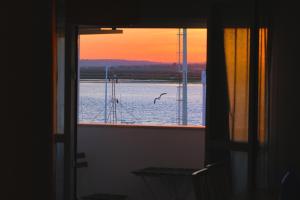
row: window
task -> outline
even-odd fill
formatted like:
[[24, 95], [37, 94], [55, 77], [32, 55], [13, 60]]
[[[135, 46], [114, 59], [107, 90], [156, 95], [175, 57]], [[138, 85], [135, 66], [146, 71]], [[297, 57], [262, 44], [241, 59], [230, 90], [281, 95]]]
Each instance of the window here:
[[[80, 35], [80, 58], [79, 62], [80, 76], [79, 99], [79, 122], [91, 122], [121, 124], [166, 125], [205, 125], [205, 94], [206, 86], [205, 82], [206, 56], [206, 29], [172, 29], [168, 28], [162, 29], [150, 28], [152, 29], [123, 29], [118, 31], [114, 34]], [[187, 75], [185, 78], [185, 71]]]

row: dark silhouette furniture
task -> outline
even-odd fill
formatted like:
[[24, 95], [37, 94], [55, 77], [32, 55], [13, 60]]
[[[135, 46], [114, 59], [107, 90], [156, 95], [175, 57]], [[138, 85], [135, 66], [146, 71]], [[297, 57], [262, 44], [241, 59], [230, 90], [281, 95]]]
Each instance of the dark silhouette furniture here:
[[[77, 200], [125, 200], [127, 197], [127, 195], [119, 194], [100, 193], [94, 193], [96, 194], [91, 194], [83, 196], [79, 196], [78, 195]], [[88, 162], [85, 160], [86, 156], [84, 152], [78, 152], [76, 156], [76, 167], [79, 168], [84, 168], [88, 167]]]
[[168, 195], [168, 199], [173, 200], [185, 200], [188, 196], [191, 193], [192, 189], [191, 185], [193, 185], [193, 174], [199, 171], [198, 169], [186, 168], [179, 168], [157, 167], [146, 167], [148, 168], [139, 169], [132, 172], [135, 175], [141, 178], [145, 184], [151, 194], [153, 199], [160, 199], [165, 198], [161, 191], [154, 190], [154, 184], [151, 184], [151, 180], [158, 179], [161, 184]]

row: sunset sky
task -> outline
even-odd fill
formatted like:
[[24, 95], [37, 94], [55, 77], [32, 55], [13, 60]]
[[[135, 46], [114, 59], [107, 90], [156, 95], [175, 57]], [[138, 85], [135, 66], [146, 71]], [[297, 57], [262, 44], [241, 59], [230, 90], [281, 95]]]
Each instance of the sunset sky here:
[[[123, 34], [109, 34], [87, 35], [80, 35], [80, 59], [114, 59], [137, 60], [142, 60], [173, 63], [178, 61], [178, 29], [123, 29]], [[206, 62], [206, 29], [187, 29], [188, 51], [188, 63], [199, 63]]]

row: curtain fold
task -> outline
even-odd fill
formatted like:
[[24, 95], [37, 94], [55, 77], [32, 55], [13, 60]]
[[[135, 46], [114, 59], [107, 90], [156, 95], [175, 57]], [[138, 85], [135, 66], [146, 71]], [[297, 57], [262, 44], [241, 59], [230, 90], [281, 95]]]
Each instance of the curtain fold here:
[[[249, 81], [250, 59], [250, 28], [230, 28], [224, 27], [224, 47], [226, 66], [226, 71], [227, 81], [229, 100], [229, 112], [228, 116], [230, 131], [230, 144], [239, 143], [248, 146], [248, 141], [249, 99]], [[232, 185], [234, 194], [246, 192], [248, 179], [247, 175], [249, 158], [247, 152], [231, 149]]]
[[250, 64], [249, 60], [250, 56], [250, 28], [224, 28], [224, 42], [225, 48], [224, 48], [226, 60], [227, 82], [228, 87], [230, 104], [229, 113], [230, 135], [230, 141], [237, 142], [248, 142], [248, 117], [249, 83], [249, 70]]
[[258, 130], [258, 140], [260, 145], [265, 145], [267, 140], [267, 128], [266, 124], [267, 120], [267, 112], [268, 114], [267, 107], [267, 90], [268, 86], [267, 81], [267, 50], [268, 42], [267, 44], [268, 36], [268, 29], [266, 28], [260, 28], [259, 31], [259, 64], [258, 68], [259, 82], [258, 107], [259, 113], [258, 120], [259, 118], [258, 125], [259, 129]]
[[258, 70], [258, 117], [258, 144], [257, 167], [256, 172], [257, 170], [257, 181], [256, 183], [258, 188], [267, 188], [268, 186], [268, 142], [269, 144], [268, 135], [268, 112], [269, 114], [268, 107], [268, 86], [269, 88], [268, 81], [268, 56], [267, 52], [268, 48], [268, 29], [265, 27], [259, 29], [259, 35]]
[[[222, 163], [225, 168], [224, 172], [228, 178], [227, 180], [227, 184], [223, 186], [228, 188], [228, 192], [230, 195], [232, 190], [231, 161], [230, 149], [228, 148], [230, 140], [228, 114], [229, 116], [229, 101], [226, 71], [226, 66], [224, 46], [224, 34], [222, 20], [221, 22], [222, 16], [221, 11], [219, 7], [213, 7], [208, 19], [207, 42], [207, 79], [206, 122], [206, 153], [205, 160], [206, 164], [215, 163]], [[229, 196], [220, 197], [220, 199], [228, 200]]]
[[223, 26], [221, 21], [222, 17], [220, 7], [213, 7], [208, 19], [207, 42], [207, 85], [206, 128], [206, 164], [214, 162], [227, 161], [230, 159], [230, 154], [227, 148], [227, 144], [229, 143], [229, 125], [228, 121], [229, 103], [227, 85], [227, 77], [223, 75], [226, 74], [226, 68], [224, 48]]

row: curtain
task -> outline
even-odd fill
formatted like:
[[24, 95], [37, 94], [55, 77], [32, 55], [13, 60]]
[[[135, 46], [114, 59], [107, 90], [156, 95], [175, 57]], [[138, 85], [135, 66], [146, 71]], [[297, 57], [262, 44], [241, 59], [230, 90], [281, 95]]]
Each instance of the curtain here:
[[229, 141], [229, 125], [228, 121], [229, 103], [227, 84], [226, 70], [223, 30], [222, 25], [220, 11], [219, 7], [214, 7], [211, 11], [208, 21], [207, 40], [207, 81], [206, 120], [206, 164], [222, 161], [230, 159], [230, 154], [227, 148], [227, 145]]
[[[228, 116], [230, 144], [240, 143], [245, 146], [248, 142], [249, 98], [249, 86], [250, 54], [250, 28], [228, 28], [224, 27], [224, 46], [226, 69], [227, 83], [227, 87], [229, 99], [229, 110]], [[240, 149], [230, 149], [231, 155], [232, 185], [233, 191], [235, 194], [245, 192], [247, 189], [248, 160], [249, 158], [247, 152], [243, 151]]]
[[[230, 133], [230, 140], [237, 142], [248, 142], [248, 122], [249, 78], [250, 56], [250, 28], [224, 28], [224, 38], [226, 61], [227, 79], [230, 107], [229, 115]], [[259, 58], [258, 75], [259, 76], [258, 85], [258, 140], [260, 144], [264, 144], [266, 140], [266, 115], [267, 111], [266, 102], [267, 89], [266, 67], [267, 35], [267, 28], [259, 28], [259, 50], [258, 54]]]
[[249, 89], [249, 70], [250, 64], [249, 60], [250, 56], [250, 28], [224, 28], [224, 41], [226, 62], [227, 80], [230, 106], [229, 111], [230, 140], [237, 142], [248, 142], [248, 111]]
[[268, 186], [268, 142], [269, 144], [268, 135], [269, 137], [268, 128], [268, 112], [269, 114], [268, 107], [268, 90], [269, 86], [268, 81], [268, 53], [267, 55], [268, 49], [268, 29], [264, 27], [259, 29], [259, 45], [258, 50], [259, 48], [258, 57], [259, 55], [258, 62], [258, 104], [258, 143], [259, 149], [258, 147], [257, 162], [257, 181], [256, 183], [258, 188], [267, 188]]
[[[231, 193], [231, 178], [230, 151], [228, 147], [230, 139], [228, 118], [229, 110], [229, 102], [226, 69], [224, 46], [224, 37], [223, 26], [221, 21], [222, 17], [219, 7], [214, 7], [211, 13], [208, 21], [207, 40], [207, 67], [206, 71], [207, 75], [207, 80], [206, 121], [206, 153], [205, 160], [206, 164], [217, 163], [223, 163], [224, 168], [224, 172], [228, 178], [226, 181], [228, 184], [223, 185], [228, 189], [228, 193]], [[229, 196], [225, 196], [221, 199], [227, 200]], [[218, 196], [223, 194], [214, 194]]]
[[268, 35], [268, 29], [266, 28], [260, 28], [259, 31], [259, 64], [258, 68], [259, 82], [258, 107], [259, 113], [258, 120], [259, 118], [258, 125], [259, 129], [258, 130], [258, 140], [260, 145], [265, 145], [267, 141], [267, 112], [268, 114], [267, 105], [268, 86], [267, 67], [267, 63]]
[[[228, 161], [231, 172], [232, 187], [234, 194], [247, 191], [249, 158], [248, 153], [249, 145], [248, 141], [249, 135], [249, 100], [251, 99], [249, 91], [250, 87], [251, 31], [251, 27], [248, 22], [243, 25], [239, 22], [235, 27], [232, 22], [230, 26], [225, 23], [222, 11], [220, 7], [213, 7], [208, 21], [207, 66], [207, 97], [206, 140], [206, 163], [222, 161]], [[251, 133], [257, 135], [257, 143], [263, 146], [266, 144], [267, 134], [267, 92], [267, 68], [266, 63], [267, 53], [267, 36], [268, 32], [267, 28], [259, 28], [258, 53], [258, 66], [255, 66], [258, 73], [257, 93], [258, 107], [257, 115], [258, 123], [257, 132]], [[255, 175], [259, 184], [266, 180], [266, 155], [265, 151], [260, 148], [257, 154], [257, 171]]]

